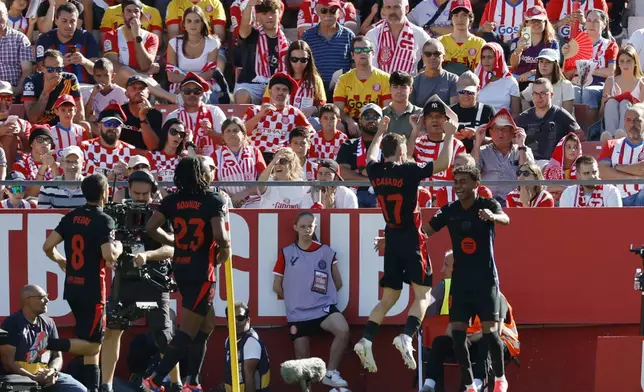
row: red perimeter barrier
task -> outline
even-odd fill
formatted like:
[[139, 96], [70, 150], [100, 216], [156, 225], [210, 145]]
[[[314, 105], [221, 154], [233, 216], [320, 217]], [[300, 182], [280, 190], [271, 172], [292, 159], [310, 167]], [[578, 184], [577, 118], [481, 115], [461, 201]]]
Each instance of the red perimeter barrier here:
[[[639, 296], [632, 290], [632, 277], [635, 268], [641, 264], [639, 257], [628, 253], [629, 244], [644, 244], [639, 225], [644, 218], [644, 209], [625, 208], [621, 209], [506, 209], [511, 218], [510, 226], [497, 228], [496, 254], [502, 290], [512, 304], [518, 324], [605, 324], [598, 331], [579, 328], [558, 329], [561, 334], [548, 330], [547, 338], [535, 341], [534, 358], [524, 344], [522, 359], [524, 366], [516, 377], [523, 391], [542, 390], [532, 386], [548, 386], [548, 391], [592, 390], [596, 335], [613, 335], [622, 329], [608, 326], [616, 324], [634, 324], [639, 322]], [[236, 210], [231, 215], [232, 242], [234, 258], [236, 299], [250, 302], [252, 322], [255, 326], [285, 325], [283, 304], [272, 292], [272, 270], [278, 249], [294, 241], [293, 222], [298, 211]], [[73, 325], [66, 302], [62, 300], [63, 273], [42, 252], [41, 247], [48, 232], [57, 225], [63, 212], [3, 210], [0, 215], [0, 319], [19, 308], [19, 290], [26, 282], [42, 285], [50, 294], [49, 314], [62, 326]], [[351, 324], [363, 324], [379, 297], [378, 279], [382, 269], [382, 259], [373, 249], [373, 239], [385, 225], [378, 210], [329, 210], [319, 212], [319, 237], [337, 251], [345, 284], [339, 295], [339, 306]], [[395, 389], [380, 378], [405, 373], [397, 355], [389, 355], [390, 338], [397, 329], [392, 329], [378, 342], [381, 373], [367, 376], [368, 380], [376, 380], [369, 389], [351, 388], [373, 392]], [[446, 230], [429, 239], [431, 257], [437, 283], [444, 252], [450, 247], [448, 234]], [[272, 332], [264, 332], [275, 344], [273, 352], [274, 374], [278, 375], [276, 358], [288, 359], [293, 353], [288, 339], [280, 329], [281, 340]], [[221, 380], [220, 362], [224, 330], [214, 335], [210, 357], [216, 369], [206, 366], [212, 382]], [[411, 300], [409, 290], [405, 289], [398, 304], [392, 311], [386, 323], [400, 325]], [[543, 364], [543, 371], [531, 377], [530, 362], [543, 362], [543, 352], [549, 349], [556, 351], [551, 363]], [[218, 316], [222, 316], [225, 306], [225, 289], [220, 283], [215, 308]], [[536, 332], [521, 329], [522, 342]], [[351, 337], [356, 341], [362, 329], [356, 327]], [[435, 210], [423, 210], [424, 219], [429, 219]], [[327, 358], [326, 348], [314, 354]], [[355, 365], [346, 364], [351, 370], [357, 372]], [[631, 335], [637, 334], [637, 329], [628, 329]], [[557, 385], [567, 386], [574, 389], [559, 389]], [[365, 385], [363, 381], [351, 379], [355, 383]], [[557, 379], [549, 378], [549, 374], [558, 375]]]

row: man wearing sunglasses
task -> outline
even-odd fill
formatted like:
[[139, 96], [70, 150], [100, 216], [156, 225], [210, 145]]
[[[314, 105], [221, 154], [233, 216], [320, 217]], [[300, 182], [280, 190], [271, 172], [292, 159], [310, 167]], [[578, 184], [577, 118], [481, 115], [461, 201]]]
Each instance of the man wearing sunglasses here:
[[110, 181], [123, 176], [126, 171], [126, 165], [131, 156], [135, 156], [135, 150], [133, 146], [120, 140], [121, 130], [127, 118], [121, 107], [117, 104], [110, 104], [99, 114], [99, 137], [84, 142], [81, 146], [84, 152], [86, 161], [85, 172], [87, 174], [101, 173], [106, 175]]
[[27, 133], [32, 126], [29, 122], [14, 115], [10, 115], [11, 106], [15, 99], [12, 86], [8, 81], [0, 81], [0, 143], [5, 152], [8, 165], [12, 165], [16, 157], [19, 141], [23, 146], [28, 145], [28, 140]]
[[[473, 144], [473, 140], [476, 129], [481, 125], [489, 123], [495, 112], [492, 106], [478, 102], [479, 82], [478, 76], [469, 70], [460, 75], [457, 84], [458, 102], [450, 107], [457, 114], [459, 122], [459, 131], [456, 136], [464, 145], [468, 153], [472, 152]], [[486, 134], [486, 145], [489, 141], [489, 134]]]
[[168, 115], [166, 121], [173, 118], [177, 118], [184, 124], [188, 134], [188, 141], [192, 141], [195, 144], [197, 153], [210, 156], [215, 150], [215, 146], [219, 144], [222, 139], [221, 132], [221, 126], [226, 117], [223, 111], [217, 106], [204, 103], [202, 100], [204, 93], [210, 91], [210, 85], [205, 80], [195, 73], [189, 72], [180, 85], [180, 92], [183, 102], [183, 106]]
[[417, 64], [422, 58], [424, 43], [432, 37], [422, 29], [410, 22], [405, 15], [409, 12], [409, 5], [408, 0], [384, 0], [381, 12], [384, 21], [369, 31], [366, 36], [374, 45], [375, 53], [373, 59], [373, 66], [389, 73], [396, 71], [403, 71], [415, 76], [418, 70]]
[[56, 125], [59, 121], [58, 116], [54, 113], [53, 108], [56, 101], [61, 95], [67, 94], [71, 95], [76, 102], [77, 111], [74, 117], [74, 122], [78, 124], [85, 119], [84, 106], [80, 92], [80, 86], [77, 77], [73, 74], [64, 71], [63, 55], [57, 50], [49, 49], [44, 52], [41, 68], [40, 66], [41, 71], [33, 74], [26, 78], [24, 84], [22, 101], [25, 107], [25, 112], [28, 120], [33, 124], [41, 124]]
[[357, 121], [363, 107], [370, 103], [383, 107], [388, 105], [391, 101], [391, 94], [389, 88], [389, 74], [373, 66], [374, 45], [367, 37], [359, 36], [352, 43], [353, 59], [357, 67], [342, 75], [339, 79], [333, 94], [333, 102], [341, 111], [343, 121], [346, 125], [347, 134], [353, 138], [359, 136], [359, 127]]
[[[28, 209], [37, 208], [37, 202], [33, 199], [25, 200], [25, 187], [21, 185], [16, 185], [12, 186], [8, 186], [4, 188], [4, 194], [8, 197], [0, 202], [0, 209]], [[16, 181], [25, 180], [24, 176], [21, 173], [13, 172], [8, 176], [7, 180], [12, 180]]]
[[[12, 171], [21, 173], [26, 180], [51, 180], [59, 174], [59, 167], [56, 161], [56, 155], [54, 143], [49, 128], [42, 126], [33, 127], [29, 136], [29, 145], [32, 152], [19, 154], [15, 162], [12, 166]], [[26, 190], [27, 196], [37, 196], [40, 190], [40, 186], [29, 186]]]
[[[270, 387], [270, 363], [266, 348], [262, 340], [254, 329], [251, 328], [249, 310], [248, 305], [242, 301], [235, 303], [235, 317], [237, 336], [237, 348], [239, 353], [238, 357], [240, 374], [240, 390], [247, 392], [259, 392], [268, 391]], [[226, 391], [232, 391], [232, 377], [230, 371], [230, 350], [229, 339], [226, 337], [225, 346], [225, 377]], [[229, 317], [229, 311], [226, 307], [226, 316]]]
[[47, 293], [40, 287], [36, 285], [27, 285], [22, 288], [20, 295], [21, 309], [7, 317], [3, 322], [1, 327], [8, 333], [8, 344], [0, 346], [0, 354], [2, 373], [20, 376], [37, 383], [46, 392], [86, 392], [87, 390], [82, 384], [69, 375], [60, 372], [64, 361], [60, 351], [45, 349], [49, 339], [58, 339], [59, 336], [55, 322], [49, 317], [45, 315], [48, 309], [49, 298]]
[[122, 110], [126, 117], [124, 124], [121, 131], [121, 140], [134, 146], [135, 148], [152, 151], [158, 148], [160, 139], [158, 133], [162, 125], [162, 113], [153, 107], [149, 100], [149, 88], [147, 80], [135, 74], [128, 79], [125, 93], [128, 100], [125, 104], [121, 105]]
[[418, 106], [424, 106], [428, 99], [435, 94], [439, 96], [442, 101], [451, 104], [455, 104], [458, 100], [456, 89], [458, 76], [443, 69], [442, 66], [445, 54], [445, 49], [442, 43], [438, 39], [432, 38], [423, 45], [423, 56], [424, 72], [415, 76], [413, 86], [411, 98], [411, 103]]

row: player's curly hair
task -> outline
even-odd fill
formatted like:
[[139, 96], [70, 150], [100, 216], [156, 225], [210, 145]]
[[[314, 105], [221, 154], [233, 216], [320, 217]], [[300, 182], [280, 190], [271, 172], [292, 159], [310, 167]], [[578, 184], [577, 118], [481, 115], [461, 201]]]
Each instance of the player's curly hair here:
[[196, 195], [197, 194], [204, 194], [210, 188], [208, 173], [209, 169], [201, 159], [194, 157], [184, 157], [177, 165], [174, 176], [174, 183], [179, 192]]
[[477, 167], [478, 166], [466, 164], [468, 165], [463, 165], [455, 167], [453, 170], [453, 176], [456, 176], [458, 174], [463, 174], [467, 175], [473, 180], [478, 182], [481, 180], [481, 176], [479, 168]]

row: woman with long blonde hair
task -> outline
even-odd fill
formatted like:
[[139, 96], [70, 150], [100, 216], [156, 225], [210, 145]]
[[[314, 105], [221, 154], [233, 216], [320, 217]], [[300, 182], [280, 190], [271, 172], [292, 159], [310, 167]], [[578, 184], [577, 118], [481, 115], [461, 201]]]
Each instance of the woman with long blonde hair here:
[[[506, 207], [554, 207], [554, 197], [541, 185], [530, 185], [526, 186], [519, 186], [506, 196]], [[517, 179], [520, 181], [533, 180], [545, 180], [540, 168], [535, 163], [529, 162], [520, 165], [517, 171]]]
[[[258, 208], [283, 209], [305, 209], [310, 208], [314, 205], [311, 194], [311, 188], [308, 186], [263, 186], [259, 185], [258, 190], [261, 197]], [[268, 181], [303, 181], [302, 176], [302, 168], [297, 154], [290, 148], [282, 148], [277, 151], [272, 160], [258, 179], [259, 182]]]
[[600, 109], [600, 116], [604, 116], [604, 132], [601, 137], [603, 141], [614, 138], [619, 138], [627, 136], [623, 133], [624, 126], [624, 119], [626, 111], [633, 103], [639, 102], [641, 96], [641, 92], [644, 82], [644, 78], [640, 66], [640, 60], [638, 54], [632, 46], [627, 46], [619, 50], [617, 57], [617, 63], [614, 76], [607, 78], [603, 91], [602, 102]]

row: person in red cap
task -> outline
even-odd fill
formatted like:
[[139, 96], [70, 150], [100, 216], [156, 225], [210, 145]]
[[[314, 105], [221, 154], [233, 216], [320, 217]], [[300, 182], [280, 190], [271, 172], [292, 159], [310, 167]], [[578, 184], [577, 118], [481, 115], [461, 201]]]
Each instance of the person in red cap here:
[[538, 56], [542, 49], [550, 48], [559, 51], [559, 44], [553, 26], [548, 20], [546, 10], [542, 7], [537, 5], [527, 10], [523, 24], [521, 29], [529, 29], [531, 34], [523, 34], [512, 41], [510, 48], [512, 52], [510, 59], [510, 66], [513, 73], [519, 82], [519, 88], [521, 92], [527, 87], [528, 81], [534, 80], [538, 64]]
[[374, 45], [373, 66], [390, 74], [397, 70], [404, 71], [412, 75], [416, 74], [418, 70], [417, 66], [423, 54], [423, 44], [432, 37], [421, 28], [409, 21], [406, 16], [409, 11], [409, 5], [408, 0], [384, 0], [381, 12], [384, 22], [378, 24], [365, 35]]
[[[304, 0], [301, 5], [298, 13], [297, 20], [298, 37], [302, 37], [305, 32], [316, 24], [319, 23], [324, 16], [331, 12], [336, 13], [339, 11], [339, 17], [337, 21], [344, 27], [355, 33], [358, 33], [358, 15], [355, 7], [350, 1], [334, 0]], [[321, 11], [323, 9], [326, 11]]]
[[[518, 127], [508, 109], [502, 109], [493, 117], [489, 123], [478, 128], [476, 133], [472, 155], [481, 171], [483, 181], [514, 180], [519, 166], [529, 162], [535, 162], [531, 150], [526, 145], [526, 133], [524, 129]], [[512, 185], [490, 186], [494, 197], [500, 203], [505, 204], [505, 198], [512, 189]], [[488, 129], [492, 140], [490, 144], [482, 145]]]
[[286, 73], [279, 72], [272, 76], [269, 85], [271, 102], [252, 106], [248, 109], [243, 118], [246, 124], [247, 131], [251, 135], [251, 139], [255, 145], [263, 153], [266, 163], [270, 163], [275, 152], [287, 143], [290, 131], [296, 127], [304, 127], [312, 135], [314, 131], [306, 117], [301, 110], [289, 104], [289, 95], [294, 92], [297, 87], [297, 82]]
[[55, 126], [51, 127], [51, 134], [55, 148], [59, 157], [61, 151], [65, 148], [71, 146], [80, 146], [83, 140], [87, 140], [89, 132], [83, 126], [72, 123], [76, 112], [76, 102], [71, 95], [66, 94], [58, 97], [54, 105], [54, 112], [58, 117], [59, 121]]
[[481, 50], [486, 41], [482, 38], [470, 33], [470, 29], [474, 21], [474, 15], [470, 0], [452, 0], [450, 4], [450, 18], [452, 22], [453, 30], [451, 34], [444, 35], [439, 38], [444, 47], [445, 51], [443, 64], [442, 68], [459, 76], [466, 71], [474, 71], [480, 60]]
[[85, 174], [90, 175], [96, 173], [101, 173], [107, 176], [110, 181], [123, 176], [127, 169], [127, 162], [131, 156], [135, 155], [135, 147], [120, 140], [121, 131], [127, 117], [120, 106], [116, 104], [110, 104], [99, 114], [99, 137], [83, 142], [81, 146], [85, 155]]
[[180, 86], [180, 92], [183, 102], [183, 106], [169, 114], [166, 120], [173, 118], [177, 118], [184, 124], [189, 135], [189, 139], [195, 143], [197, 149], [197, 153], [210, 156], [215, 150], [217, 145], [222, 144], [221, 137], [221, 125], [226, 118], [224, 112], [217, 106], [204, 103], [202, 100], [204, 93], [210, 91], [210, 84], [198, 75], [190, 71], [185, 77]]
[[514, 39], [521, 35], [521, 29], [525, 15], [528, 9], [537, 5], [543, 7], [542, 0], [490, 0], [486, 5], [480, 23], [479, 34], [492, 33], [500, 44], [507, 45]]

